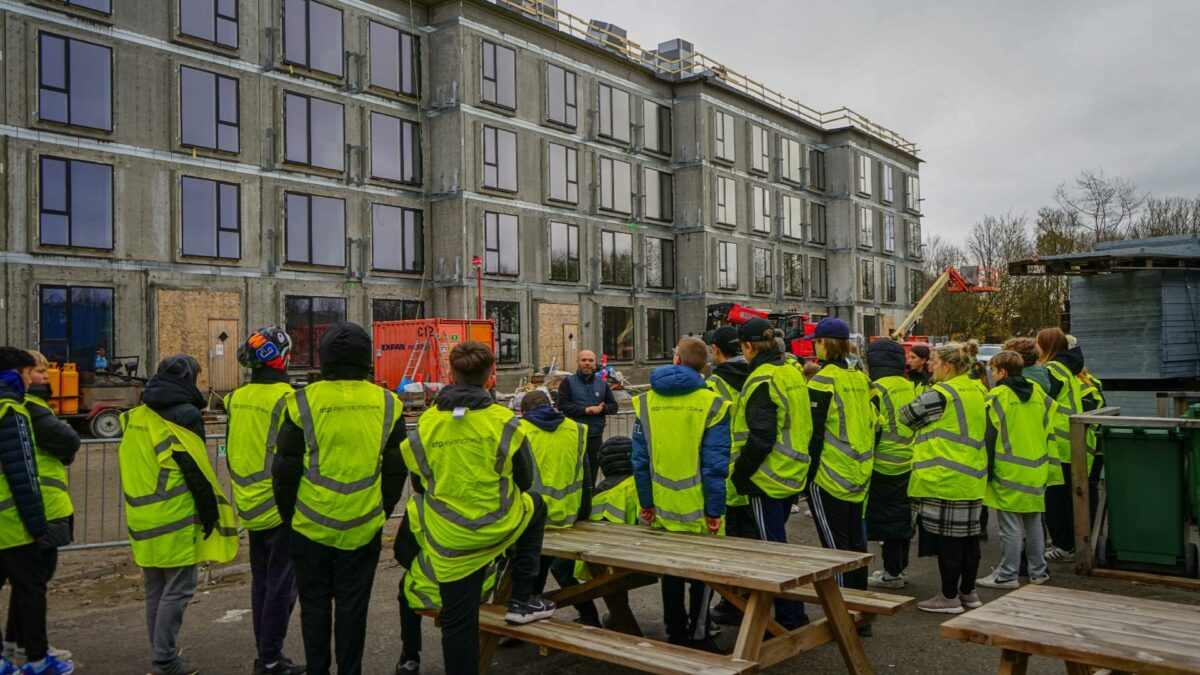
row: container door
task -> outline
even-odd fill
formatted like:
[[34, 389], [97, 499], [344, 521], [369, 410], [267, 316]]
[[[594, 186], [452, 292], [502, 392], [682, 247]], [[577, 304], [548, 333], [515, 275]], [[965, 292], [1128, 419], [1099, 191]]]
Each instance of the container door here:
[[237, 360], [237, 351], [241, 333], [238, 319], [208, 319], [209, 345], [209, 362], [207, 366], [209, 389], [216, 392], [223, 393], [236, 389], [240, 383], [240, 366]]

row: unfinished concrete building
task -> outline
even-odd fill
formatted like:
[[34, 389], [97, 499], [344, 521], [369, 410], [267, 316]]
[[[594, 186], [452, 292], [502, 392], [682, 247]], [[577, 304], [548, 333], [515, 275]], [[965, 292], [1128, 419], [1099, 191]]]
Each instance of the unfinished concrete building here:
[[359, 322], [426, 316], [495, 318], [504, 383], [535, 365], [572, 363], [579, 348], [592, 348], [633, 374], [668, 360], [677, 336], [704, 331], [707, 306], [725, 302], [843, 317], [865, 335], [880, 334], [901, 319], [921, 292], [919, 161], [915, 144], [849, 110], [819, 113], [711, 60], [680, 39], [643, 50], [614, 25], [580, 19], [536, 1], [249, 0], [0, 0], [5, 55], [3, 145], [5, 162], [2, 324], [6, 343], [39, 347], [52, 358], [90, 369], [97, 348], [150, 361], [174, 352], [194, 353], [206, 368], [202, 387], [222, 391], [237, 385], [236, 349], [246, 329], [277, 322], [294, 334], [296, 369], [318, 366], [315, 344], [323, 325], [342, 318]]

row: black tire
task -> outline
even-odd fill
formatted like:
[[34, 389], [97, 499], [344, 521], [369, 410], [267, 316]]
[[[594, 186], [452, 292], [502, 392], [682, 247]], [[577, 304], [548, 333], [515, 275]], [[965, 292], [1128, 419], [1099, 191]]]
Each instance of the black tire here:
[[120, 421], [120, 414], [117, 410], [109, 409], [100, 412], [89, 420], [89, 429], [90, 433], [94, 438], [103, 439], [111, 439], [120, 437], [122, 433]]
[[1104, 568], [1111, 568], [1112, 556], [1110, 556], [1108, 546], [1108, 539], [1106, 535], [1101, 535], [1098, 540], [1096, 561], [1099, 567]]
[[1185, 576], [1192, 578], [1200, 578], [1200, 554], [1196, 544], [1188, 544], [1185, 548]]

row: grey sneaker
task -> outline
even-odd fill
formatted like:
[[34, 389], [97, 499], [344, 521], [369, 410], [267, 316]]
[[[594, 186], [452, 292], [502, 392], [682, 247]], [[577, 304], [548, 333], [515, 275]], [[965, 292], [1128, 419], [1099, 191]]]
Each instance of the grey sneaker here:
[[977, 592], [973, 591], [971, 593], [965, 594], [959, 594], [958, 598], [963, 606], [970, 609], [981, 607], [983, 603], [979, 598]]
[[1044, 558], [1049, 562], [1073, 562], [1075, 558], [1075, 552], [1072, 550], [1067, 550], [1057, 546], [1052, 546], [1044, 553]]
[[892, 577], [882, 570], [878, 570], [869, 577], [868, 581], [868, 585], [872, 587], [894, 589], [904, 588], [907, 585], [903, 576]]
[[1030, 583], [1037, 585], [1041, 585], [1049, 582], [1050, 578], [1050, 574], [1046, 574], [1039, 577], [1030, 577]]
[[976, 584], [981, 587], [1003, 589], [1014, 589], [1019, 588], [1019, 583], [1017, 579], [1005, 580], [1000, 580], [996, 571], [994, 571], [987, 576], [976, 580]]
[[196, 675], [200, 672], [200, 668], [178, 657], [175, 661], [169, 664], [154, 664], [149, 675]]
[[964, 612], [962, 601], [958, 597], [952, 598], [947, 598], [939, 593], [928, 600], [917, 603], [918, 609], [922, 611], [947, 614], [960, 614]]

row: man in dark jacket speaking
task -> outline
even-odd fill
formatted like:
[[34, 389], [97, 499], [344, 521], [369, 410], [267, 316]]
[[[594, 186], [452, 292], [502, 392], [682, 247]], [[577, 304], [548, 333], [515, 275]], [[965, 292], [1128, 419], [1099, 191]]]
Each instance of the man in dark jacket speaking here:
[[557, 396], [557, 405], [566, 417], [587, 426], [587, 443], [586, 452], [592, 480], [598, 479], [598, 452], [603, 440], [603, 433], [606, 421], [604, 416], [616, 414], [618, 405], [607, 382], [596, 374], [596, 356], [591, 350], [585, 350], [579, 353], [577, 362], [578, 368], [577, 373], [566, 378], [560, 384]]

